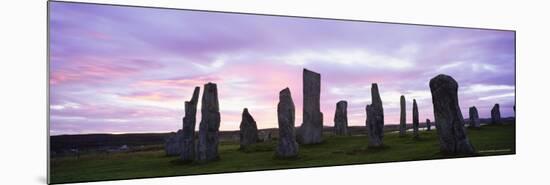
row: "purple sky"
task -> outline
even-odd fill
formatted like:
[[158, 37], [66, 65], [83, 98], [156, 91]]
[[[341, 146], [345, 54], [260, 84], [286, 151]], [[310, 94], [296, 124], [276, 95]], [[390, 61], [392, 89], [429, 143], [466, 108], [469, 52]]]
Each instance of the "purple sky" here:
[[[378, 83], [384, 108], [386, 125], [399, 123], [399, 98], [403, 93], [407, 101], [407, 122], [412, 120], [412, 99], [416, 99], [419, 106], [421, 123], [427, 118], [434, 120], [428, 81], [440, 73], [451, 75], [458, 81], [460, 105], [464, 118], [468, 117], [468, 107], [475, 105], [481, 117], [489, 117], [493, 103], [500, 103], [503, 117], [513, 116], [515, 92], [515, 37], [512, 31], [500, 31], [373, 23], [220, 13], [50, 2], [50, 131], [51, 135], [89, 133], [164, 132], [179, 130], [184, 112], [184, 101], [190, 100], [194, 86], [201, 86], [208, 82], [217, 83], [222, 121], [221, 130], [238, 130], [242, 109], [247, 107], [261, 129], [277, 127], [276, 107], [280, 90], [289, 86], [296, 105], [296, 127], [302, 123], [302, 69], [307, 68], [322, 74], [321, 107], [326, 125], [332, 125], [336, 102], [340, 100], [348, 100], [349, 125], [364, 125], [366, 116], [365, 107], [370, 101], [370, 83]], [[199, 110], [197, 127], [201, 117]]]

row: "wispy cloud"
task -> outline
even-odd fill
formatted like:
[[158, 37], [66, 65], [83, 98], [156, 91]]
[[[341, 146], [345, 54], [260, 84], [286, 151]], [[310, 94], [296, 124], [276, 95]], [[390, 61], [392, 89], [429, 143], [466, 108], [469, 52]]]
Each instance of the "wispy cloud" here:
[[365, 105], [371, 101], [370, 84], [378, 83], [384, 104], [386, 124], [399, 122], [399, 96], [405, 94], [408, 112], [412, 111], [412, 100], [416, 99], [419, 105], [421, 120], [434, 117], [428, 81], [441, 72], [453, 76], [459, 83], [460, 108], [466, 111], [469, 106], [477, 106], [481, 117], [487, 117], [493, 103], [501, 103], [503, 117], [513, 115], [515, 83], [515, 38], [512, 32], [500, 31], [326, 20], [174, 10], [111, 6], [54, 2], [51, 7], [50, 26], [50, 91], [51, 131], [55, 134], [108, 132], [112, 133], [174, 131], [181, 127], [184, 102], [189, 100], [195, 86], [201, 87], [208, 82], [217, 83], [222, 121], [221, 130], [236, 130], [240, 122], [242, 109], [247, 107], [261, 128], [277, 127], [276, 108], [279, 90], [290, 87], [296, 106], [296, 124], [300, 125], [302, 114], [302, 69], [306, 68], [321, 73], [321, 109], [324, 114], [325, 125], [332, 125], [336, 101], [347, 100], [350, 125], [365, 125]]

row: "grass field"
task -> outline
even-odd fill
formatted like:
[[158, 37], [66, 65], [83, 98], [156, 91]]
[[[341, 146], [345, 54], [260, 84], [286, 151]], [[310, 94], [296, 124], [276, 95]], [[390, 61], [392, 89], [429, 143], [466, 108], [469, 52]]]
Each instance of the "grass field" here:
[[[367, 136], [349, 136], [345, 137], [324, 135], [324, 143], [299, 147], [299, 159], [274, 159], [274, 152], [276, 141], [258, 144], [244, 151], [238, 150], [239, 146], [237, 142], [222, 142], [219, 147], [220, 160], [204, 164], [182, 164], [177, 161], [177, 157], [166, 157], [163, 150], [108, 154], [99, 154], [83, 155], [78, 158], [74, 157], [51, 158], [51, 183], [60, 183], [138, 178], [229, 172], [290, 168], [354, 164], [362, 164], [397, 161], [405, 161], [461, 157], [465, 156], [444, 156], [439, 153], [439, 143], [436, 131], [420, 131], [420, 140], [413, 140], [411, 135], [399, 138], [397, 133], [386, 133], [384, 137], [385, 147], [378, 149], [367, 149]], [[468, 134], [471, 142], [479, 153], [475, 156], [483, 156], [509, 154], [515, 154], [515, 124], [507, 124], [505, 125], [494, 125], [484, 126], [479, 129], [468, 129]]]

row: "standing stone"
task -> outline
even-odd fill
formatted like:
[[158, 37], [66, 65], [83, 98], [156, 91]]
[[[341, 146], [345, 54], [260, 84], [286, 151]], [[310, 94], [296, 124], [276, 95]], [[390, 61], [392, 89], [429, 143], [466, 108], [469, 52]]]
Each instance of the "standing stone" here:
[[459, 105], [457, 92], [458, 88], [458, 84], [452, 77], [441, 74], [430, 80], [429, 85], [431, 90], [434, 114], [436, 127], [440, 142], [440, 151], [445, 154], [470, 154], [474, 153], [474, 148], [470, 143], [464, 127], [464, 120]]
[[196, 159], [200, 162], [205, 162], [219, 159], [218, 151], [218, 147], [219, 141], [218, 135], [220, 124], [220, 117], [218, 97], [217, 88], [216, 84], [212, 83], [208, 83], [204, 85], [204, 90], [202, 98], [201, 117], [201, 121], [199, 127], [199, 134]]
[[418, 137], [419, 139], [419, 118], [418, 107], [415, 99], [413, 99], [413, 138], [417, 139]]
[[169, 136], [168, 135], [165, 139], [165, 154], [168, 156], [176, 156], [180, 154], [181, 152], [182, 146], [181, 148], [182, 142], [183, 133], [181, 129], [180, 129], [175, 133], [172, 132]]
[[259, 131], [258, 135], [259, 135], [260, 140], [263, 142], [270, 142], [272, 138], [271, 137], [271, 132], [269, 131]]
[[339, 101], [336, 105], [336, 110], [334, 118], [334, 133], [337, 135], [349, 135], [348, 131], [347, 108], [347, 102], [345, 101]]
[[297, 135], [297, 141], [301, 144], [314, 144], [322, 142], [323, 116], [320, 110], [320, 92], [321, 86], [320, 82], [321, 78], [320, 74], [315, 72], [304, 69], [303, 72], [303, 122], [298, 130]]
[[480, 126], [480, 122], [477, 108], [474, 106], [473, 106], [469, 108], [469, 126], [473, 128], [479, 128]]
[[291, 95], [290, 91], [287, 87], [283, 90], [279, 92], [279, 100], [277, 112], [278, 116], [278, 123], [279, 135], [277, 148], [276, 152], [276, 156], [280, 158], [290, 158], [298, 156], [298, 144], [295, 139], [294, 127], [295, 123], [295, 107]]
[[400, 123], [399, 132], [399, 136], [402, 137], [406, 135], [406, 104], [405, 97], [402, 95], [401, 94], [400, 101]]
[[428, 131], [432, 130], [431, 129], [431, 123], [430, 119], [426, 119], [427, 132]]
[[257, 126], [255, 121], [248, 111], [247, 107], [243, 111], [242, 116], [242, 120], [240, 124], [240, 134], [239, 132], [240, 140], [240, 147], [241, 149], [246, 147], [252, 144], [256, 144], [259, 139]]
[[196, 116], [198, 100], [199, 95], [200, 87], [195, 87], [191, 100], [185, 102], [185, 115], [183, 119], [182, 138], [182, 147], [180, 157], [181, 161], [191, 161], [195, 159], [195, 134]]
[[369, 141], [369, 147], [379, 147], [383, 145], [382, 139], [383, 139], [384, 118], [382, 102], [378, 89], [377, 83], [373, 83], [371, 89], [372, 103], [371, 105], [367, 105], [366, 109], [367, 115], [367, 122]]
[[495, 104], [491, 111], [491, 123], [494, 124], [499, 124], [503, 123], [501, 121], [500, 109], [499, 107], [500, 107], [498, 103], [496, 104]]

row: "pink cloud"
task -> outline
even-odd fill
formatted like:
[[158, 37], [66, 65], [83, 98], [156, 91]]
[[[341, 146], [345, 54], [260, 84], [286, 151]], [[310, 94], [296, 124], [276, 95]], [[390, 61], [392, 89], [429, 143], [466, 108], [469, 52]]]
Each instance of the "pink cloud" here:
[[148, 60], [130, 59], [111, 59], [92, 57], [71, 57], [69, 58], [65, 58], [57, 59], [50, 64], [53, 66], [62, 66], [53, 68], [50, 75], [50, 84], [55, 85], [66, 83], [80, 83], [91, 82], [108, 81], [124, 79], [129, 76], [138, 74], [141, 72], [148, 70], [163, 67], [159, 64]]
[[169, 79], [165, 79], [145, 80], [139, 81], [133, 84], [132, 86], [137, 87], [158, 88], [156, 89], [163, 88], [179, 89], [184, 88], [193, 88], [196, 86], [201, 86], [206, 83], [219, 81], [219, 78], [211, 76], [197, 76], [195, 77], [181, 77]]
[[120, 97], [125, 100], [132, 101], [138, 100], [139, 101], [156, 101], [160, 102], [167, 101], [172, 101], [180, 99], [182, 96], [160, 91], [154, 91], [152, 92], [140, 92], [132, 93], [128, 95], [121, 95]]

